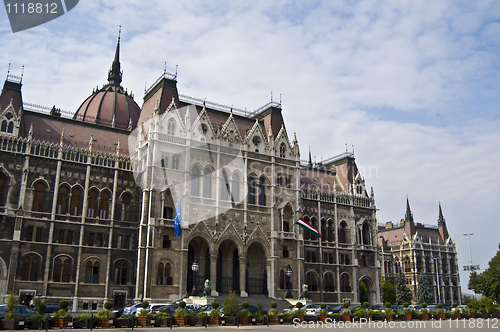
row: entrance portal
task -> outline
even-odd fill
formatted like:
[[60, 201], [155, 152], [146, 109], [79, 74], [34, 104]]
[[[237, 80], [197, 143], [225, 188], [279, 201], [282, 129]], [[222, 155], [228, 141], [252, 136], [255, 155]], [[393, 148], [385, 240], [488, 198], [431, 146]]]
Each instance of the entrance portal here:
[[231, 291], [235, 291], [240, 294], [239, 280], [240, 278], [239, 267], [239, 256], [238, 250], [236, 246], [231, 240], [226, 240], [220, 245], [217, 260], [217, 292], [222, 293], [228, 293]]
[[263, 248], [259, 243], [252, 243], [249, 247], [247, 253], [246, 283], [245, 288], [248, 294], [262, 294], [267, 295], [267, 276], [266, 263], [267, 259]]

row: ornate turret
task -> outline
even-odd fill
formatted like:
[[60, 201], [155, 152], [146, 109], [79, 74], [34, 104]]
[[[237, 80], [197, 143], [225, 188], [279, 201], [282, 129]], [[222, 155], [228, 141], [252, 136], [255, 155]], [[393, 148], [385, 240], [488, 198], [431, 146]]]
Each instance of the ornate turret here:
[[121, 86], [120, 85], [122, 81], [122, 74], [120, 67], [119, 55], [120, 47], [121, 26], [120, 25], [118, 40], [115, 53], [115, 57], [113, 62], [111, 68], [108, 73], [108, 81], [110, 85], [119, 86]]
[[439, 210], [438, 223], [438, 227], [439, 233], [444, 244], [449, 237], [449, 234], [447, 228], [444, 216], [443, 215], [440, 203], [439, 204]]

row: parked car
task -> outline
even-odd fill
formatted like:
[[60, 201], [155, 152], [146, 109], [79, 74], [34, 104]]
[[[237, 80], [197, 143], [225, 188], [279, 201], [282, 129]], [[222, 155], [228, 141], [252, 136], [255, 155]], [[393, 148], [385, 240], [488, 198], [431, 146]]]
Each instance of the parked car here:
[[[438, 310], [437, 304], [431, 304], [426, 308], [430, 311], [433, 311]], [[449, 305], [445, 303], [442, 304], [442, 309], [446, 311], [450, 311], [450, 309], [451, 309]]]
[[334, 307], [329, 311], [329, 315], [331, 312], [331, 314], [336, 313], [340, 313], [343, 308], [343, 305], [338, 305]]
[[348, 308], [351, 313], [355, 313], [353, 312], [357, 309], [355, 308], [365, 308], [361, 305], [352, 305]]
[[120, 308], [122, 309], [116, 309], [111, 311], [115, 318], [119, 318], [122, 315], [125, 308]]
[[422, 306], [418, 305], [410, 305], [409, 304], [408, 309], [412, 309], [418, 312], [422, 309]]
[[380, 312], [385, 312], [386, 308], [385, 306], [381, 305], [371, 305], [366, 309], [371, 310], [376, 310]]
[[[34, 310], [27, 306], [23, 305], [16, 305], [15, 308], [14, 315], [17, 317], [25, 319], [32, 316], [35, 312]], [[0, 305], [0, 319], [4, 319], [5, 315], [8, 313], [6, 305]]]
[[134, 304], [128, 307], [124, 308], [123, 313], [121, 314], [126, 315], [131, 315], [135, 314], [138, 308], [141, 308], [142, 304], [143, 303], [134, 303]]
[[[173, 316], [174, 312], [179, 308], [178, 304], [169, 304], [171, 305], [166, 305], [155, 310], [153, 313], [157, 313], [162, 312], [167, 313], [172, 316]], [[195, 312], [194, 308], [190, 306], [187, 306], [184, 308], [188, 314]]]
[[172, 304], [170, 303], [164, 303], [158, 304], [154, 303], [156, 304], [151, 304], [145, 309], [149, 311], [149, 313], [153, 313], [157, 311], [160, 308]]
[[404, 310], [404, 307], [401, 305], [391, 305], [391, 309], [395, 312], [402, 311]]
[[[318, 314], [321, 309], [320, 305], [318, 304], [311, 308], [307, 308], [306, 311], [306, 315], [318, 315]], [[335, 308], [329, 305], [326, 305], [325, 310], [327, 310], [329, 314], [333, 308], [334, 309]]]
[[[59, 305], [58, 303], [46, 303], [45, 306], [45, 313], [52, 313], [56, 312], [60, 310]], [[67, 308], [64, 309], [67, 311]]]

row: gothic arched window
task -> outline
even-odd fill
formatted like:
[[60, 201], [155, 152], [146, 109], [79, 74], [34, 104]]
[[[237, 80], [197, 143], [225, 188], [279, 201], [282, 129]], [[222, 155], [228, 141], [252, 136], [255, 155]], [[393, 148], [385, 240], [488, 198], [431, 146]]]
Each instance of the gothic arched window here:
[[197, 166], [193, 166], [191, 172], [191, 196], [199, 196], [199, 191], [200, 183], [199, 185], [200, 179], [200, 172]]
[[35, 186], [34, 194], [33, 198], [32, 211], [40, 212], [44, 212], [44, 203], [46, 191], [46, 187], [44, 183], [40, 182], [38, 182]]
[[72, 189], [71, 197], [70, 210], [70, 214], [74, 216], [78, 216], [81, 215], [82, 207], [83, 201], [82, 203], [83, 198], [81, 192], [82, 191], [78, 188], [76, 187]]
[[175, 135], [175, 129], [176, 125], [175, 124], [175, 120], [172, 118], [170, 118], [167, 125], [167, 134], [170, 135]]
[[208, 168], [205, 168], [203, 178], [203, 197], [207, 198], [211, 198], [211, 189], [212, 175], [212, 171], [209, 166]]
[[231, 196], [232, 201], [237, 203], [239, 202], [240, 180], [239, 175], [236, 173], [235, 172], [232, 176]]

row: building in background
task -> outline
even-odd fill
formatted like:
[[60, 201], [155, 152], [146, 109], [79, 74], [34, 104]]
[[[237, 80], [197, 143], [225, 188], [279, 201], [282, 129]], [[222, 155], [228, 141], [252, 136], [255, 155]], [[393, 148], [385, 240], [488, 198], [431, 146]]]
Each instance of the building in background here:
[[406, 214], [398, 225], [388, 221], [384, 226], [378, 226], [378, 242], [381, 248], [381, 256], [382, 276], [394, 283], [399, 270], [402, 269], [406, 278], [407, 285], [412, 293], [413, 302], [415, 302], [418, 289], [418, 280], [420, 276], [424, 276], [432, 287], [435, 303], [461, 303], [461, 289], [459, 275], [457, 251], [454, 242], [449, 235], [440, 204], [437, 226], [415, 223], [408, 199], [407, 201]]

